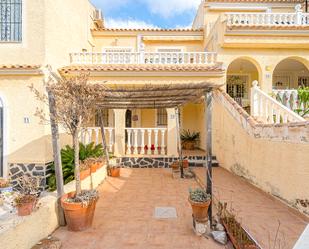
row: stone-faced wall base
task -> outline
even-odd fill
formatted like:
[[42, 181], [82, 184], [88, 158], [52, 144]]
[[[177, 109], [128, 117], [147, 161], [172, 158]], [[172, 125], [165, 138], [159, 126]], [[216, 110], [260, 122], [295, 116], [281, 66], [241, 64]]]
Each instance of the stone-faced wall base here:
[[[178, 160], [178, 157], [119, 157], [121, 158], [117, 158], [117, 162], [120, 167], [133, 168], [169, 168], [172, 162]], [[189, 160], [189, 166], [194, 167], [203, 167], [203, 165], [206, 161], [206, 156], [187, 156], [183, 158]], [[218, 166], [218, 164], [214, 156], [213, 162], [213, 166]]]
[[50, 163], [43, 164], [27, 163], [28, 164], [18, 163], [10, 163], [9, 166], [9, 176], [11, 179], [13, 186], [18, 189], [20, 187], [18, 181], [18, 179], [24, 175], [26, 175], [32, 177], [37, 177], [41, 179], [40, 185], [43, 191], [47, 188], [47, 179], [50, 175], [52, 162], [48, 162]]

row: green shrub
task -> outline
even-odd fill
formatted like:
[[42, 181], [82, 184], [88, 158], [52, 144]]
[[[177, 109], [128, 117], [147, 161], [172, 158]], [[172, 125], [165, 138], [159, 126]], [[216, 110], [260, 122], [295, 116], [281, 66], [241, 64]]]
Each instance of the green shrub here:
[[[74, 180], [74, 150], [71, 146], [67, 145], [62, 149], [61, 148], [61, 153], [62, 167], [64, 184], [66, 184], [71, 181]], [[95, 145], [93, 142], [86, 145], [80, 143], [80, 147], [79, 156], [80, 161], [83, 161], [88, 158], [96, 158], [100, 157], [104, 155], [103, 148], [101, 144]], [[52, 170], [51, 175], [48, 180], [49, 190], [53, 192], [56, 188], [56, 183], [55, 168], [53, 163], [51, 167]]]

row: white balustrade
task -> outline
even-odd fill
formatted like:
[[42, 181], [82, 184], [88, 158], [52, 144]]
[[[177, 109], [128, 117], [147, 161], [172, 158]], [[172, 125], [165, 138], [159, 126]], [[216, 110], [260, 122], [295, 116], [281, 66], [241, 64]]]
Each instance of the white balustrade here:
[[274, 98], [287, 107], [293, 111], [296, 109], [300, 108], [301, 109], [305, 107], [301, 106], [298, 106], [298, 91], [294, 89], [290, 89], [280, 90], [274, 89], [273, 92]]
[[76, 64], [215, 64], [217, 60], [217, 54], [213, 52], [149, 52], [112, 52], [94, 53], [83, 52], [79, 53], [70, 53], [71, 63]]
[[309, 13], [303, 13], [298, 7], [294, 13], [274, 13], [268, 12], [262, 13], [234, 12], [230, 13], [226, 13], [226, 19], [228, 27], [237, 26], [292, 26], [309, 26]]
[[[128, 154], [132, 154], [132, 146], [133, 148], [133, 154], [135, 155], [139, 154], [140, 155], [165, 155], [166, 153], [166, 148], [165, 144], [166, 134], [167, 129], [165, 128], [126, 128], [127, 140], [127, 149], [126, 153]], [[161, 134], [160, 140], [161, 138], [160, 145], [159, 146], [159, 134]], [[145, 147], [146, 143], [147, 144], [147, 148]], [[147, 143], [145, 141], [147, 140]], [[130, 135], [133, 134], [132, 136]]]
[[260, 121], [266, 123], [278, 123], [297, 122], [301, 122], [306, 120], [300, 116], [267, 94], [262, 91], [258, 86], [258, 82], [254, 80], [251, 90], [251, 115], [256, 118]]
[[[94, 142], [95, 145], [97, 145], [102, 142], [101, 133], [101, 128], [99, 127], [83, 127], [85, 128], [82, 128], [79, 138], [80, 136], [80, 142], [86, 145], [92, 142]], [[110, 127], [105, 127], [105, 135], [107, 143], [108, 148], [110, 152], [113, 152], [114, 142], [114, 128]]]

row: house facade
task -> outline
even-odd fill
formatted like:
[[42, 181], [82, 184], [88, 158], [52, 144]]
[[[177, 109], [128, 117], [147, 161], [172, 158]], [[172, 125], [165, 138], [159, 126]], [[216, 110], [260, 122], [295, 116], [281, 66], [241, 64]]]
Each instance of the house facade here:
[[[61, 77], [70, 77], [85, 72], [89, 74], [89, 80], [97, 83], [108, 84], [114, 87], [130, 87], [147, 85], [184, 83], [193, 84], [207, 82], [220, 86], [221, 90], [214, 93], [213, 147], [220, 165], [246, 178], [259, 187], [285, 200], [292, 205], [297, 205], [297, 199], [309, 198], [305, 190], [296, 186], [298, 181], [308, 186], [309, 139], [308, 122], [293, 112], [297, 103], [297, 87], [309, 85], [309, 15], [306, 11], [307, 5], [301, 0], [260, 0], [206, 0], [201, 2], [191, 29], [117, 29], [106, 27], [101, 12], [86, 0], [1, 1], [0, 82], [1, 114], [1, 152], [0, 173], [4, 176], [10, 175], [13, 180], [26, 173], [47, 178], [52, 157], [50, 126], [41, 122], [34, 114], [37, 108], [45, 108], [48, 115], [48, 108], [34, 98], [28, 86], [33, 85], [44, 93], [47, 75], [52, 74]], [[199, 132], [201, 137], [196, 150], [187, 154], [192, 163], [203, 162], [206, 149], [205, 107], [203, 99], [197, 99], [179, 108], [179, 113], [173, 108], [164, 108], [157, 99], [152, 109], [102, 109], [109, 150], [119, 157], [123, 166], [167, 167], [170, 161], [177, 156], [177, 126], [175, 117], [179, 114], [181, 129]], [[100, 130], [97, 116], [94, 112], [93, 119], [84, 128], [79, 139], [84, 143], [92, 142], [101, 143]], [[295, 181], [295, 187], [287, 187], [284, 183], [289, 177]], [[63, 145], [71, 142], [63, 133], [61, 141]], [[290, 169], [290, 164], [297, 165], [298, 171]]]

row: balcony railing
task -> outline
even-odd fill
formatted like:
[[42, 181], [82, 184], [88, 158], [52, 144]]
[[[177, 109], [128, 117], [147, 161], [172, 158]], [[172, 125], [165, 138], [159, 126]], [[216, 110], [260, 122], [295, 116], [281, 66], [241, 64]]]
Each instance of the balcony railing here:
[[84, 52], [80, 53], [71, 53], [70, 55], [72, 64], [211, 64], [215, 64], [217, 60], [217, 54], [213, 52], [154, 52], [113, 52], [93, 53]]
[[131, 155], [129, 154], [140, 155], [165, 155], [167, 151], [166, 144], [167, 128], [125, 128], [127, 140], [126, 146], [127, 144], [126, 154]]
[[258, 86], [258, 82], [254, 80], [251, 90], [251, 115], [256, 118], [260, 121], [266, 123], [273, 124], [293, 122], [301, 122], [306, 120], [300, 116], [267, 94], [262, 91]]
[[278, 27], [301, 26], [309, 26], [309, 13], [303, 13], [299, 11], [293, 13], [226, 13], [227, 23], [227, 27], [239, 26], [237, 27], [246, 26], [252, 27], [259, 26], [269, 26]]
[[[86, 127], [81, 130], [80, 138], [80, 142], [86, 145], [92, 142], [94, 142], [95, 145], [97, 145], [102, 142], [102, 138], [101, 129], [100, 127]], [[113, 152], [114, 142], [115, 141], [114, 134], [114, 128], [112, 127], [106, 127], [105, 130], [105, 137], [107, 142], [108, 150], [111, 152]]]

